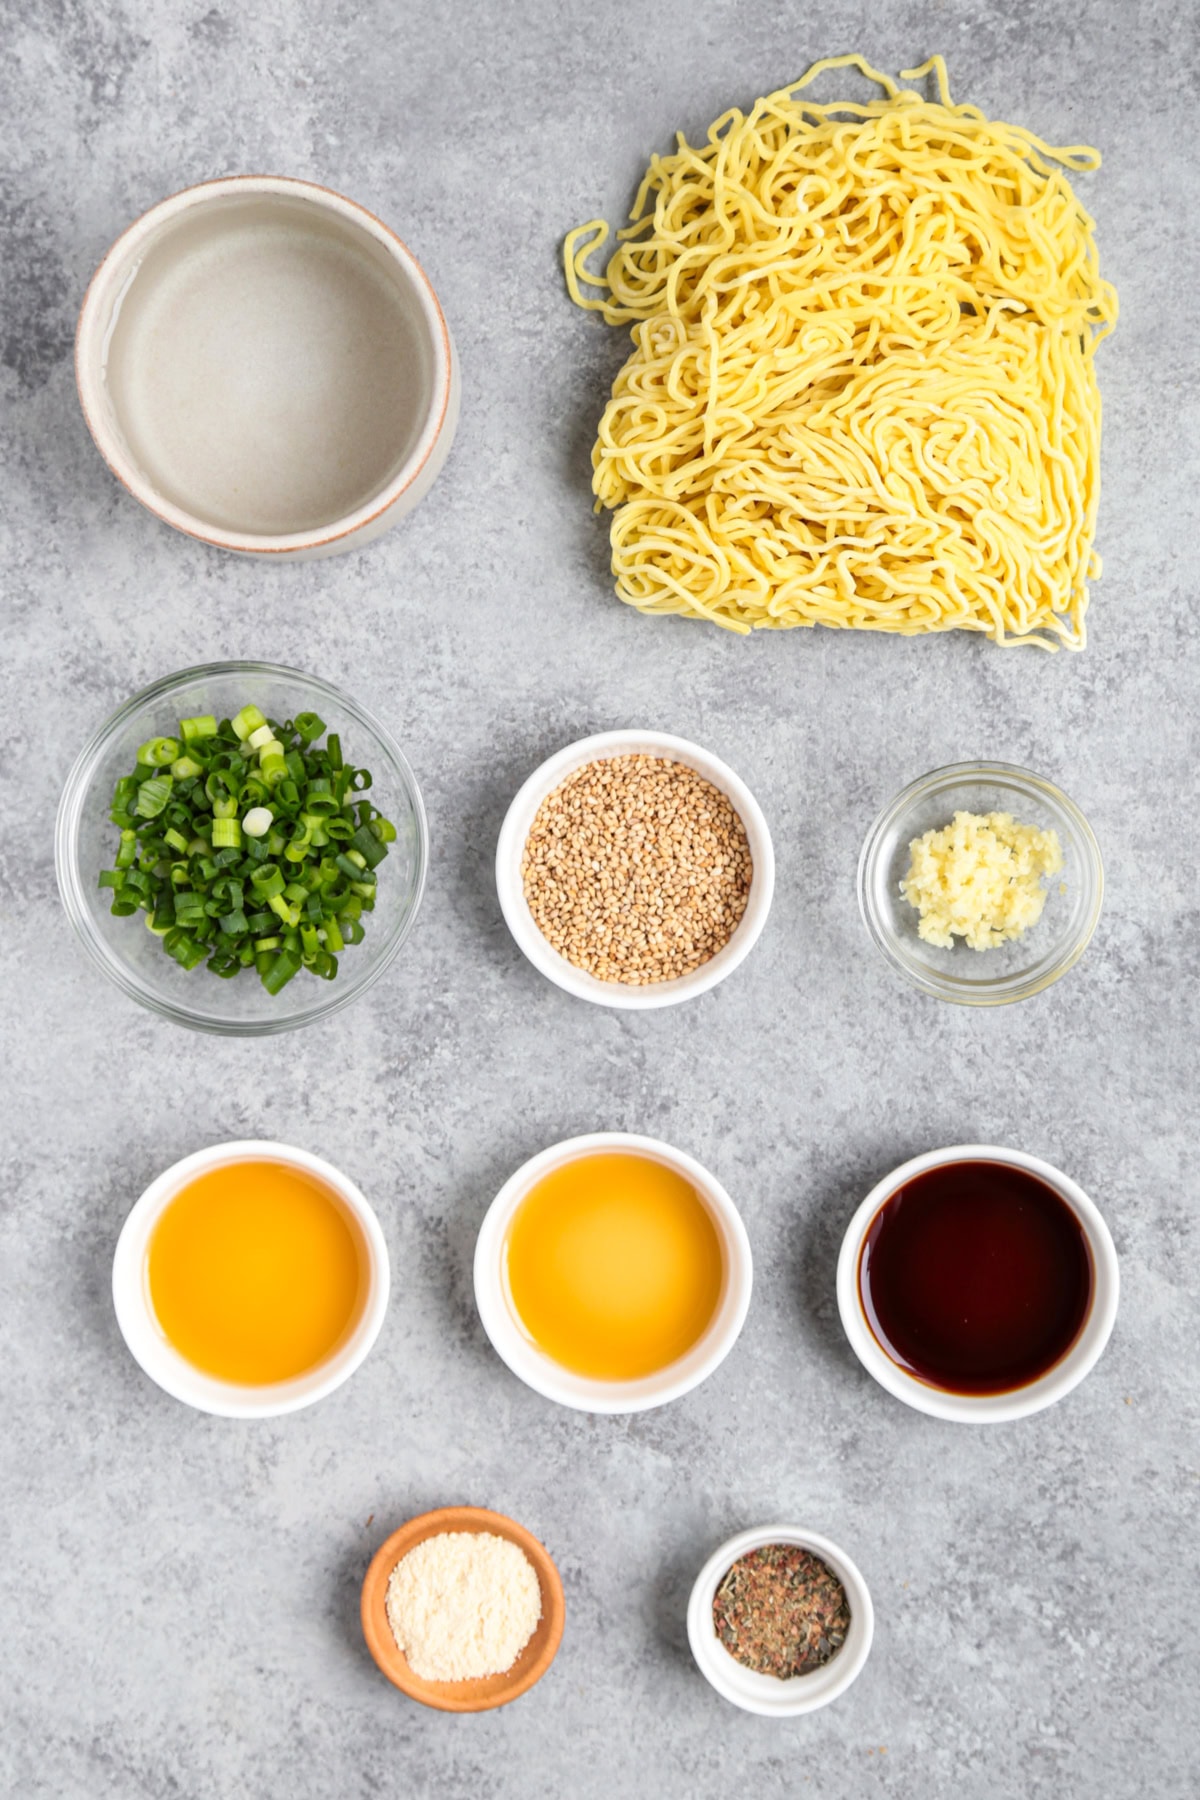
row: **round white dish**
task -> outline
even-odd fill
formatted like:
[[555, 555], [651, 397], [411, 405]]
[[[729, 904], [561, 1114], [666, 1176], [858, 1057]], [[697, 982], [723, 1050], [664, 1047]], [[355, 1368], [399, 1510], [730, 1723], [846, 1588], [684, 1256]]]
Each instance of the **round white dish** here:
[[[839, 1313], [850, 1344], [865, 1368], [891, 1394], [917, 1410], [945, 1420], [974, 1424], [1000, 1423], [1034, 1414], [1061, 1399], [1081, 1382], [1097, 1362], [1109, 1340], [1116, 1317], [1119, 1293], [1119, 1266], [1111, 1235], [1099, 1210], [1078, 1184], [1043, 1160], [1023, 1152], [994, 1146], [962, 1145], [935, 1150], [908, 1160], [877, 1183], [856, 1211], [844, 1235], [838, 1263], [836, 1283]], [[1071, 1348], [1051, 1369], [1032, 1383], [1003, 1393], [980, 1395], [954, 1393], [935, 1387], [907, 1372], [882, 1349], [867, 1321], [859, 1290], [859, 1258], [869, 1228], [881, 1206], [901, 1185], [934, 1167], [964, 1161], [996, 1162], [1023, 1169], [1054, 1189], [1074, 1212], [1086, 1235], [1092, 1258], [1093, 1294], [1087, 1317]]]
[[[242, 1418], [279, 1416], [310, 1406], [342, 1385], [363, 1362], [379, 1334], [387, 1308], [390, 1289], [390, 1266], [386, 1243], [376, 1215], [359, 1188], [325, 1160], [300, 1149], [270, 1141], [246, 1140], [219, 1144], [190, 1155], [168, 1168], [146, 1189], [129, 1213], [118, 1239], [113, 1264], [113, 1300], [119, 1327], [129, 1350], [147, 1375], [175, 1398], [205, 1413]], [[146, 1275], [150, 1235], [165, 1207], [184, 1185], [215, 1167], [248, 1159], [269, 1160], [292, 1165], [331, 1187], [358, 1225], [366, 1252], [369, 1274], [368, 1294], [358, 1321], [349, 1337], [328, 1360], [303, 1375], [286, 1382], [252, 1387], [222, 1381], [197, 1369], [169, 1344], [154, 1314]]]
[[[722, 1697], [746, 1711], [770, 1717], [795, 1716], [816, 1711], [841, 1696], [859, 1675], [869, 1655], [874, 1633], [874, 1611], [868, 1588], [856, 1564], [831, 1540], [797, 1526], [783, 1523], [749, 1529], [731, 1538], [716, 1550], [700, 1571], [692, 1590], [687, 1611], [687, 1632], [694, 1659], [704, 1676]], [[843, 1584], [850, 1607], [850, 1626], [842, 1647], [821, 1669], [785, 1680], [744, 1668], [723, 1646], [713, 1626], [712, 1609], [717, 1588], [733, 1563], [751, 1551], [772, 1543], [796, 1544], [822, 1559]]]
[[[528, 1160], [505, 1183], [487, 1211], [479, 1231], [474, 1260], [474, 1290], [479, 1315], [494, 1349], [515, 1375], [540, 1394], [563, 1405], [595, 1414], [633, 1413], [660, 1406], [688, 1392], [713, 1373], [733, 1348], [748, 1313], [753, 1277], [752, 1251], [741, 1216], [723, 1186], [695, 1159], [656, 1139], [625, 1133], [593, 1133], [560, 1142]], [[535, 1183], [556, 1168], [586, 1155], [620, 1153], [652, 1157], [689, 1180], [708, 1208], [720, 1237], [724, 1267], [722, 1290], [715, 1313], [705, 1333], [684, 1357], [652, 1375], [628, 1381], [601, 1381], [573, 1373], [546, 1355], [528, 1336], [511, 1301], [506, 1271], [506, 1239], [515, 1211]]]
[[459, 407], [459, 379], [451, 338], [433, 286], [402, 240], [358, 204], [311, 182], [255, 174], [204, 182], [158, 203], [125, 230], [102, 260], [85, 295], [76, 333], [76, 379], [85, 420], [106, 463], [132, 495], [165, 523], [217, 547], [252, 556], [301, 561], [360, 547], [418, 504], [450, 451]]
[[[774, 854], [770, 832], [763, 812], [746, 784], [720, 759], [691, 741], [662, 732], [625, 729], [596, 734], [568, 745], [538, 767], [517, 792], [506, 815], [498, 841], [496, 861], [497, 892], [504, 918], [521, 951], [540, 972], [566, 992], [596, 1004], [631, 1010], [646, 1010], [680, 1003], [708, 991], [729, 976], [752, 950], [766, 923], [774, 890]], [[598, 980], [557, 953], [538, 927], [525, 898], [521, 867], [526, 840], [541, 803], [574, 771], [593, 761], [637, 753], [685, 763], [729, 797], [745, 828], [753, 864], [751, 888], [744, 914], [728, 943], [707, 963], [676, 979], [640, 987]]]

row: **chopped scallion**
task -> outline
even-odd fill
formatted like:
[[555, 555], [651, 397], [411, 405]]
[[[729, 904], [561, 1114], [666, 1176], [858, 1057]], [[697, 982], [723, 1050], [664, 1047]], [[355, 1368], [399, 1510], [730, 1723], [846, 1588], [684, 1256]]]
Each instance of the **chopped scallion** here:
[[179, 721], [177, 735], [151, 738], [138, 748], [136, 769], [115, 783], [110, 817], [121, 833], [114, 866], [98, 876], [116, 917], [142, 913], [147, 928], [185, 971], [206, 963], [211, 973], [228, 980], [251, 968], [274, 995], [303, 968], [322, 980], [336, 978], [339, 952], [363, 940], [362, 915], [375, 907], [376, 867], [396, 837], [395, 827], [361, 796], [372, 785], [370, 772], [347, 765], [336, 733], [318, 746], [326, 724], [311, 711], [278, 723], [248, 703], [230, 721], [203, 714]]

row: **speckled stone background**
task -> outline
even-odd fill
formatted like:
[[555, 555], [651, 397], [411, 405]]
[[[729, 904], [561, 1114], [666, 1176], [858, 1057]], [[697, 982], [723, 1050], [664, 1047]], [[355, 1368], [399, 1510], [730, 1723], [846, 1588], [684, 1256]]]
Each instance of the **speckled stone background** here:
[[[4, 505], [2, 509], [5, 1015], [0, 1785], [14, 1797], [534, 1800], [815, 1795], [923, 1800], [1180, 1800], [1197, 1792], [1196, 1009], [1197, 368], [1199, 19], [1193, 3], [827, 3], [384, 5], [36, 0], [9, 7], [0, 77]], [[802, 633], [737, 641], [687, 623], [646, 622], [614, 601], [587, 489], [590, 436], [624, 341], [567, 305], [556, 259], [565, 228], [625, 205], [649, 152], [835, 52], [856, 46], [893, 70], [944, 49], [958, 93], [1059, 141], [1099, 143], [1105, 168], [1080, 182], [1124, 310], [1100, 361], [1106, 417], [1101, 581], [1085, 656], [1007, 655], [968, 637], [916, 642]], [[264, 169], [315, 178], [360, 199], [401, 230], [438, 285], [463, 359], [464, 419], [448, 468], [420, 512], [359, 556], [280, 571], [230, 559], [168, 532], [116, 487], [85, 434], [71, 382], [72, 323], [90, 271], [114, 235], [158, 197], [211, 174]], [[136, 1010], [85, 961], [55, 900], [50, 831], [60, 785], [83, 737], [130, 692], [176, 666], [237, 654], [299, 662], [342, 684], [390, 721], [413, 761], [432, 817], [433, 871], [420, 922], [397, 968], [328, 1025], [265, 1043], [200, 1040]], [[1122, 1313], [1103, 1363], [1066, 1403], [1030, 1421], [978, 1433], [907, 1412], [864, 1375], [841, 1336], [832, 1290], [843, 1225], [868, 1184], [919, 1149], [970, 1139], [1025, 1146], [1075, 1174], [1107, 1213], [1123, 1263]], [[726, 755], [757, 790], [775, 830], [781, 880], [766, 936], [738, 977], [687, 1008], [631, 1018], [570, 1001], [523, 963], [498, 916], [490, 860], [507, 799], [539, 758], [582, 732], [631, 721], [680, 731]], [[541, 1401], [506, 1372], [476, 1322], [469, 1274], [476, 1225], [505, 1175], [560, 1136], [607, 1125], [664, 1135], [714, 1167], [740, 1204], [758, 1257], [755, 1303], [737, 1350], [707, 1386], [666, 1410], [625, 1421], [581, 1417]], [[110, 1255], [124, 1213], [155, 1172], [193, 1148], [239, 1134], [306, 1144], [353, 1174], [379, 1209], [394, 1256], [394, 1301], [377, 1350], [347, 1388], [306, 1414], [256, 1427], [191, 1414], [148, 1383], [123, 1348], [109, 1304]], [[869, 947], [854, 904], [854, 861], [869, 818], [904, 780], [975, 753], [1022, 761], [1060, 780], [1094, 820], [1109, 863], [1107, 908], [1087, 958], [1051, 993], [987, 1016], [937, 1005], [898, 987]], [[443, 1500], [490, 1504], [527, 1522], [559, 1559], [570, 1608], [562, 1653], [542, 1686], [505, 1713], [453, 1720], [414, 1708], [375, 1673], [356, 1620], [360, 1579], [376, 1544], [403, 1518]], [[694, 1571], [725, 1534], [782, 1515], [834, 1536], [860, 1561], [878, 1606], [875, 1652], [853, 1691], [815, 1718], [772, 1724], [726, 1707], [691, 1665], [683, 1616]]]

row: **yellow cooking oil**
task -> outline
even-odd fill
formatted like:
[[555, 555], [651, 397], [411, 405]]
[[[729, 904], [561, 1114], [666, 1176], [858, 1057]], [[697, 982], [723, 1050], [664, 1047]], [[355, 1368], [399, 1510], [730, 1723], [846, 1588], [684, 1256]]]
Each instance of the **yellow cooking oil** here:
[[506, 1241], [507, 1280], [512, 1303], [529, 1337], [553, 1360], [576, 1374], [603, 1380], [631, 1380], [659, 1372], [683, 1356], [701, 1338], [717, 1309], [723, 1282], [723, 1253], [712, 1215], [692, 1184], [678, 1172], [651, 1157], [625, 1153], [600, 1153], [577, 1157], [545, 1175], [530, 1190], [516, 1210]]
[[298, 1167], [271, 1160], [245, 1159], [210, 1169], [183, 1187], [166, 1206], [151, 1235], [146, 1269], [152, 1306], [164, 1336], [196, 1369], [234, 1384], [258, 1386], [285, 1381], [310, 1371], [331, 1356], [358, 1320], [367, 1290], [367, 1256], [359, 1229], [341, 1200], [326, 1184]]

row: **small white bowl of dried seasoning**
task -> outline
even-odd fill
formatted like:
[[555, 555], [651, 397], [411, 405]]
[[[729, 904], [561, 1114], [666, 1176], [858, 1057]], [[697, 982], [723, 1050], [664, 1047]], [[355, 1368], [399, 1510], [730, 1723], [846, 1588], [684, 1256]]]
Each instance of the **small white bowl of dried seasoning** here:
[[874, 1631], [873, 1607], [865, 1581], [854, 1562], [831, 1540], [786, 1523], [745, 1530], [722, 1545], [705, 1564], [692, 1589], [687, 1618], [689, 1643], [700, 1671], [722, 1697], [745, 1710], [765, 1716], [786, 1717], [815, 1711], [839, 1697], [859, 1675], [869, 1655]]
[[726, 978], [746, 958], [764, 928], [774, 888], [774, 854], [766, 819], [748, 787], [723, 761], [689, 740], [655, 731], [617, 730], [578, 740], [543, 763], [517, 792], [503, 824], [497, 850], [497, 888], [503, 915], [518, 945], [534, 966], [565, 991], [596, 1004], [638, 1010], [675, 1004], [699, 995]]

